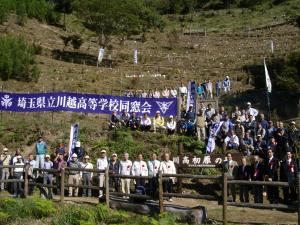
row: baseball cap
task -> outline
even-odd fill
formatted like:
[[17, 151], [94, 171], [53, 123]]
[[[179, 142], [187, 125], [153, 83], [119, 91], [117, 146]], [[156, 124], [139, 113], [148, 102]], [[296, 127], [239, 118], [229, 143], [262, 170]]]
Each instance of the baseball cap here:
[[8, 148], [5, 147], [3, 150], [4, 152], [8, 152]]
[[75, 147], [80, 147], [81, 144], [80, 141], [77, 141]]
[[251, 105], [251, 102], [247, 102], [247, 105]]
[[72, 158], [77, 158], [77, 154], [75, 152], [73, 155], [72, 153]]
[[107, 150], [103, 149], [99, 152], [102, 153], [106, 153], [106, 151]]
[[83, 159], [89, 159], [91, 158], [87, 155], [83, 157], [85, 158]]
[[50, 155], [48, 154], [44, 157], [46, 158], [50, 158]]
[[115, 152], [113, 155], [112, 153], [112, 157], [117, 157], [117, 154]]

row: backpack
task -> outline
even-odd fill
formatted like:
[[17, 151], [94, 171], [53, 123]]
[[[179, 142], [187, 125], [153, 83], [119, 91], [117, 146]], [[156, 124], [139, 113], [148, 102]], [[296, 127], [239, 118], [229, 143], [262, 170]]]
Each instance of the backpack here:
[[138, 195], [146, 195], [146, 191], [144, 186], [137, 186], [135, 190], [135, 194]]

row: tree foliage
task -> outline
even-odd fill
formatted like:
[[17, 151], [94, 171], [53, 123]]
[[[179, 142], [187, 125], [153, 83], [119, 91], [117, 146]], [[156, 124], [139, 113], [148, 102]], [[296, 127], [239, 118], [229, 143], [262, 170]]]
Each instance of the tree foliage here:
[[87, 1], [75, 0], [75, 8], [77, 16], [82, 20], [84, 25], [89, 29], [97, 33], [101, 45], [106, 46], [111, 40], [112, 36], [127, 37], [145, 32], [154, 27], [162, 29], [164, 27], [164, 23], [158, 14], [153, 10], [145, 6], [144, 1], [138, 0], [91, 0]]
[[4, 36], [0, 38], [0, 78], [3, 80], [14, 79], [22, 81], [37, 81], [39, 74], [39, 72], [35, 63], [35, 50], [33, 46], [29, 45], [25, 42], [23, 38], [17, 38], [10, 36]]

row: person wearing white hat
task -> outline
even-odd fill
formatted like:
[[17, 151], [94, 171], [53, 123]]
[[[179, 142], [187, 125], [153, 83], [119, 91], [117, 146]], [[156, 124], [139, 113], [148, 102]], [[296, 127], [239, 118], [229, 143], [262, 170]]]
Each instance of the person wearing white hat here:
[[155, 117], [153, 119], [153, 124], [154, 132], [155, 134], [157, 130], [167, 129], [166, 128], [164, 125], [164, 118], [160, 115], [160, 111], [157, 111]]
[[[47, 173], [49, 172], [45, 171], [43, 173], [43, 183], [46, 185], [52, 185], [53, 175], [52, 173]], [[50, 155], [48, 154], [47, 154], [45, 156], [45, 161], [43, 167], [43, 169], [53, 169], [53, 163], [50, 159]], [[52, 199], [52, 188], [49, 188], [48, 186], [47, 191], [48, 189], [47, 197], [48, 199]]]
[[[0, 165], [7, 166], [9, 166], [11, 160], [11, 156], [8, 153], [8, 148], [5, 147], [3, 150], [3, 151], [0, 157]], [[4, 168], [2, 169], [1, 180], [6, 180], [8, 179], [10, 174], [9, 172], [9, 168]], [[1, 190], [5, 190], [4, 189], [6, 185], [5, 184], [7, 183], [1, 183]]]
[[[21, 155], [18, 155], [16, 158], [17, 161], [12, 165], [17, 166], [19, 167], [14, 168], [13, 171], [13, 175], [14, 179], [21, 180], [23, 179], [24, 165], [23, 159]], [[22, 183], [20, 182], [15, 182], [13, 185], [13, 192], [14, 190], [13, 196], [15, 197], [19, 197], [23, 195]]]
[[[113, 153], [110, 161], [109, 162], [109, 173], [115, 175], [115, 174], [119, 174], [120, 162], [118, 159], [117, 154], [115, 153]], [[113, 187], [115, 191], [119, 191], [119, 178], [115, 177], [110, 177], [109, 181], [110, 187]]]
[[[80, 177], [80, 171], [72, 170], [70, 170], [69, 173], [68, 184], [73, 185], [79, 185]], [[73, 153], [71, 157], [71, 159], [68, 166], [75, 169], [81, 168], [81, 165], [79, 161], [78, 162], [78, 157], [76, 153]], [[74, 196], [77, 197], [78, 195], [79, 188], [75, 187], [76, 188], [70, 187], [69, 188], [69, 196], [70, 198], [73, 194], [73, 188], [74, 190]]]
[[82, 162], [83, 158], [85, 154], [85, 150], [82, 148], [81, 143], [80, 141], [77, 141], [75, 145], [74, 152], [76, 154], [77, 154], [78, 161], [81, 162]]
[[105, 174], [104, 169], [105, 171], [108, 166], [108, 161], [106, 155], [106, 150], [104, 149], [103, 148], [100, 152], [100, 158], [97, 159], [97, 169], [102, 171], [99, 176], [99, 188], [100, 186], [99, 194], [99, 198], [102, 198], [103, 196], [103, 191], [105, 180]]
[[231, 82], [229, 76], [226, 76], [223, 82], [224, 93], [225, 92], [226, 93], [230, 92], [231, 88]]
[[[88, 171], [81, 171], [80, 176], [82, 179], [83, 185], [86, 186], [91, 186], [92, 176], [93, 178], [93, 173]], [[90, 158], [87, 154], [85, 157], [84, 155], [83, 162], [81, 164], [81, 168], [86, 169], [93, 169], [93, 165], [94, 164], [90, 163]], [[83, 197], [91, 197], [91, 189], [89, 188], [83, 188]]]
[[251, 107], [251, 103], [249, 102], [247, 102], [247, 106], [246, 113], [248, 115], [252, 115], [254, 119], [255, 119], [255, 118], [258, 114], [258, 110], [254, 108]]
[[171, 115], [168, 120], [166, 125], [167, 129], [167, 133], [170, 135], [174, 134], [176, 130], [176, 121], [174, 120], [172, 115]]

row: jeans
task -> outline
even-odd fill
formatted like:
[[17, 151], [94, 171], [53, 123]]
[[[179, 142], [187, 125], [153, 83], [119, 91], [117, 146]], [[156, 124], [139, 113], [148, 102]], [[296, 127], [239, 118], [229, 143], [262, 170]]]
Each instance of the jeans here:
[[[43, 184], [48, 185], [52, 185], [52, 182], [53, 174], [44, 174], [43, 180]], [[49, 188], [48, 186], [47, 191], [48, 189], [47, 197], [48, 199], [52, 199], [52, 188]]]
[[[14, 182], [13, 186], [14, 194], [14, 195], [18, 196], [23, 194], [23, 192], [22, 183], [20, 182]], [[18, 180], [22, 179], [23, 173], [24, 172], [15, 172], [14, 175], [14, 179], [18, 179]]]
[[164, 181], [163, 184], [163, 191], [168, 193], [172, 193], [173, 191], [173, 182], [170, 178], [168, 181]]
[[45, 157], [45, 155], [43, 154], [37, 154], [36, 157], [36, 161], [38, 168], [43, 168]]
[[[91, 173], [84, 173], [82, 174], [83, 184], [85, 186], [91, 186]], [[83, 196], [86, 196], [91, 197], [91, 189], [87, 188], [83, 188]]]

